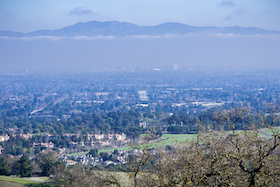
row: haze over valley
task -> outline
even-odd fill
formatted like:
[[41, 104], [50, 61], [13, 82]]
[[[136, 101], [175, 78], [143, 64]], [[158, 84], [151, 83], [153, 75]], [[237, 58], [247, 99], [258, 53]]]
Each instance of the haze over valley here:
[[272, 69], [279, 68], [280, 46], [280, 31], [276, 31], [253, 28], [237, 27], [194, 27], [177, 23], [167, 23], [155, 26], [144, 27], [129, 23], [116, 22], [105, 22], [91, 21], [93, 22], [80, 23], [57, 30], [44, 30], [27, 33], [21, 33], [9, 31], [0, 31], [0, 48], [2, 52], [0, 58], [2, 63], [0, 73], [46, 72], [79, 72], [100, 71], [117, 69], [128, 70], [134, 70], [138, 68], [147, 69], [161, 68], [176, 65], [181, 68], [186, 69], [211, 69], [209, 70], [234, 68], [235, 70], [248, 69], [258, 69], [265, 68]]

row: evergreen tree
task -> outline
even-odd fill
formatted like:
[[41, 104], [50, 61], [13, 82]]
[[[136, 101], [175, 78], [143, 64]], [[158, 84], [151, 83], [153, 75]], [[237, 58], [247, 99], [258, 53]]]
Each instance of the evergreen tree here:
[[31, 165], [30, 167], [30, 162], [26, 157], [22, 156], [18, 162], [19, 164], [19, 175], [22, 177], [31, 177], [32, 171], [33, 169]]
[[98, 157], [98, 149], [91, 149], [88, 154], [91, 154], [93, 158], [94, 157]]
[[4, 158], [0, 157], [0, 175], [9, 175], [9, 170], [6, 165], [6, 162]]

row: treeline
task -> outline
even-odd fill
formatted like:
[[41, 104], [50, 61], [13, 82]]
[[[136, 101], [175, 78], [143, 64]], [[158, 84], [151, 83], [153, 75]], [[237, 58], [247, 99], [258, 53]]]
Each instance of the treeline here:
[[[137, 139], [141, 133], [145, 133], [145, 129], [139, 127], [139, 121], [142, 120], [146, 121], [147, 125], [153, 126], [157, 124], [162, 127], [162, 130], [166, 130], [170, 133], [196, 133], [197, 129], [197, 124], [202, 122], [209, 125], [210, 124], [214, 125], [217, 121], [214, 116], [219, 112], [225, 109], [223, 106], [192, 114], [187, 114], [187, 111], [175, 111], [174, 113], [162, 112], [157, 111], [153, 112], [151, 110], [143, 111], [135, 110], [131, 109], [127, 111], [111, 111], [107, 112], [103, 111], [88, 113], [90, 114], [85, 113], [77, 114], [73, 113], [71, 116], [67, 116], [59, 120], [56, 118], [48, 119], [50, 118], [7, 118], [3, 114], [0, 123], [0, 136], [10, 132], [17, 133], [33, 133], [37, 134], [44, 133], [57, 134], [61, 136], [66, 133], [91, 134], [95, 133], [99, 134], [104, 133], [125, 133], [128, 138]], [[253, 123], [258, 123], [260, 119], [257, 115], [249, 115], [242, 121], [238, 121], [236, 124], [236, 129], [240, 130], [244, 130]], [[66, 145], [67, 143], [59, 140], [59, 145]], [[230, 128], [225, 124], [223, 129], [227, 130]], [[259, 114], [267, 117], [264, 112]]]
[[0, 158], [0, 175], [16, 175], [22, 177], [29, 177], [32, 175], [49, 176], [49, 175], [54, 173], [53, 167], [56, 166], [61, 165], [62, 163], [58, 161], [57, 155], [54, 151], [48, 150], [49, 151], [42, 152], [34, 157], [29, 157], [26, 155], [15, 156], [9, 155], [1, 155]]
[[57, 118], [48, 119], [50, 118], [13, 118], [5, 118], [5, 115], [2, 115], [0, 122], [0, 135], [8, 134], [9, 132], [16, 133], [25, 133], [23, 134], [32, 133], [38, 134], [43, 133], [58, 134], [71, 133], [88, 134], [99, 133], [97, 134], [106, 133], [124, 133], [133, 138], [138, 137], [143, 130], [144, 129], [138, 128], [140, 119], [147, 118], [152, 120], [156, 120], [156, 117], [153, 115], [147, 115], [151, 112], [144, 113], [140, 112], [136, 112], [133, 110], [126, 112], [107, 112], [109, 113], [100, 112], [98, 113], [94, 112], [90, 114], [72, 114], [72, 116], [64, 118], [58, 121]]
[[36, 143], [41, 142], [45, 143], [46, 142], [50, 142], [50, 141], [54, 143], [56, 147], [53, 148], [54, 151], [59, 152], [58, 147], [60, 148], [65, 147], [69, 147], [69, 139], [61, 135], [58, 135], [54, 137], [50, 138], [43, 134], [41, 134], [33, 135], [32, 138], [28, 139], [20, 137], [18, 133], [15, 137], [11, 134], [9, 135], [10, 139], [6, 141], [2, 141], [1, 143], [2, 147], [2, 154], [20, 155], [24, 154], [28, 156], [29, 157], [38, 154], [42, 151], [48, 148], [40, 146], [37, 146], [33, 147], [33, 143], [36, 142]]

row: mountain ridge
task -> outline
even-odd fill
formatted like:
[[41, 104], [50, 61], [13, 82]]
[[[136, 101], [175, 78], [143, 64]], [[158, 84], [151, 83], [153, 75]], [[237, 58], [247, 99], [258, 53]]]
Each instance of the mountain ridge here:
[[54, 30], [47, 30], [49, 29], [35, 31], [26, 33], [16, 32], [4, 30], [0, 30], [0, 36], [5, 37], [25, 37], [48, 36], [62, 36], [66, 37], [81, 36], [113, 36], [117, 37], [124, 36], [150, 35], [153, 36], [158, 35], [173, 34], [182, 35], [190, 33], [204, 33], [202, 32], [211, 33], [234, 34], [248, 35], [265, 34], [280, 34], [280, 31], [261, 29], [254, 27], [239, 27], [241, 26], [221, 27], [209, 26], [197, 27], [175, 22], [168, 22], [153, 26], [141, 26], [131, 23], [127, 22], [109, 21], [104, 22], [96, 21], [89, 21], [87, 22], [81, 22], [58, 29]]

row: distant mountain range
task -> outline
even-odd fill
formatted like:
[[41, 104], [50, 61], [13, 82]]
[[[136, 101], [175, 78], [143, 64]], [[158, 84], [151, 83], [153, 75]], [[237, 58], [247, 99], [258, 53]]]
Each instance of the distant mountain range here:
[[236, 26], [232, 27], [209, 27], [211, 26], [199, 27], [191, 26], [179, 23], [172, 22], [164, 23], [159, 25], [153, 26], [141, 26], [134, 24], [125, 22], [111, 21], [104, 22], [94, 21], [91, 21], [83, 23], [79, 22], [79, 23], [56, 30], [40, 30], [32, 32], [26, 33], [17, 32], [0, 30], [0, 36], [5, 37], [23, 37], [46, 36], [62, 36], [66, 37], [79, 36], [127, 36], [150, 35], [152, 36], [170, 34], [183, 35], [189, 33], [211, 33], [234, 34], [248, 35], [263, 34], [280, 34], [280, 31], [266, 30], [253, 27], [248, 27], [248, 28]]

